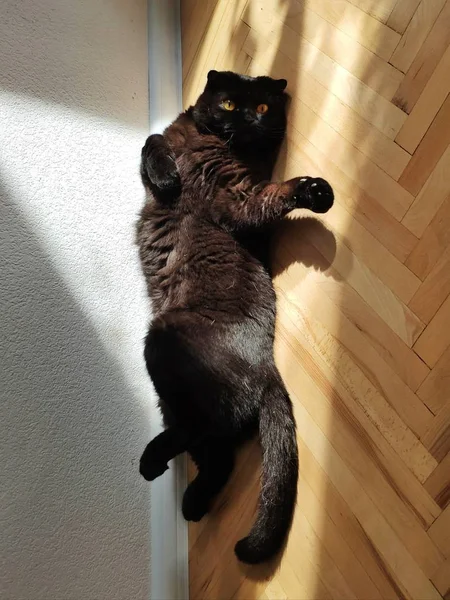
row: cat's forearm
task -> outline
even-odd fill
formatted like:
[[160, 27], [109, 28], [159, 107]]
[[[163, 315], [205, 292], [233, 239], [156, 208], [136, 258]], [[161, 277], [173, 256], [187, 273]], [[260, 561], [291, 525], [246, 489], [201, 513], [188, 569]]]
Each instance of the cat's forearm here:
[[333, 202], [333, 193], [329, 184], [320, 178], [298, 177], [282, 183], [265, 183], [248, 190], [244, 187], [236, 188], [236, 194], [223, 194], [218, 196], [213, 204], [213, 215], [216, 220], [233, 229], [238, 229], [244, 227], [262, 227], [281, 219], [288, 213], [296, 208], [306, 208], [318, 212], [326, 212], [331, 206]]

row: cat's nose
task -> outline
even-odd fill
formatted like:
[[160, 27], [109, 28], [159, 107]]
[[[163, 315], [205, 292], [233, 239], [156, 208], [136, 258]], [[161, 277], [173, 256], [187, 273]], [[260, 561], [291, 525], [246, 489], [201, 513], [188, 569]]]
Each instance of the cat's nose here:
[[250, 123], [254, 122], [255, 120], [255, 116], [253, 112], [251, 111], [245, 110], [247, 111], [244, 111], [243, 115], [245, 122]]

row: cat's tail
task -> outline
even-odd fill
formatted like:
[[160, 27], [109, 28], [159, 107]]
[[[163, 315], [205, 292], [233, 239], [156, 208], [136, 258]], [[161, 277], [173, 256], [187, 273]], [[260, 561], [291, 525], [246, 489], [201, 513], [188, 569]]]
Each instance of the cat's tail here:
[[273, 384], [265, 393], [260, 411], [259, 429], [263, 455], [262, 466], [261, 489], [257, 519], [248, 536], [237, 543], [235, 549], [236, 556], [244, 563], [255, 564], [268, 560], [277, 554], [282, 547], [290, 528], [297, 497], [298, 465], [298, 455], [295, 424], [290, 398], [281, 381]]

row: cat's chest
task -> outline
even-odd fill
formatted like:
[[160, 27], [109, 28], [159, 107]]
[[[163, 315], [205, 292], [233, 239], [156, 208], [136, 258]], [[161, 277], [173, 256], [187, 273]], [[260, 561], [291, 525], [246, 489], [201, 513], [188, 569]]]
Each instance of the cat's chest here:
[[186, 191], [204, 195], [215, 193], [218, 189], [225, 190], [249, 175], [249, 168], [241, 161], [226, 147], [222, 144], [210, 144], [205, 147], [195, 147], [187, 149], [177, 160], [177, 165], [181, 175], [183, 187]]

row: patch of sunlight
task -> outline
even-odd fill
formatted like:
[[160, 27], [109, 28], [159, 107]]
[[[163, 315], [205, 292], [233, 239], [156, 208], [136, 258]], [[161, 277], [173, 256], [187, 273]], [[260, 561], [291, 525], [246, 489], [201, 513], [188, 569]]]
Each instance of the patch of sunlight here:
[[150, 383], [143, 367], [141, 343], [150, 313], [134, 243], [134, 226], [144, 195], [139, 175], [140, 150], [147, 131], [138, 131], [131, 126], [28, 97], [19, 96], [1, 91], [0, 95], [2, 151], [0, 170], [3, 184], [48, 257], [53, 267], [96, 331], [105, 348], [121, 366], [125, 378], [144, 408], [148, 408]]

